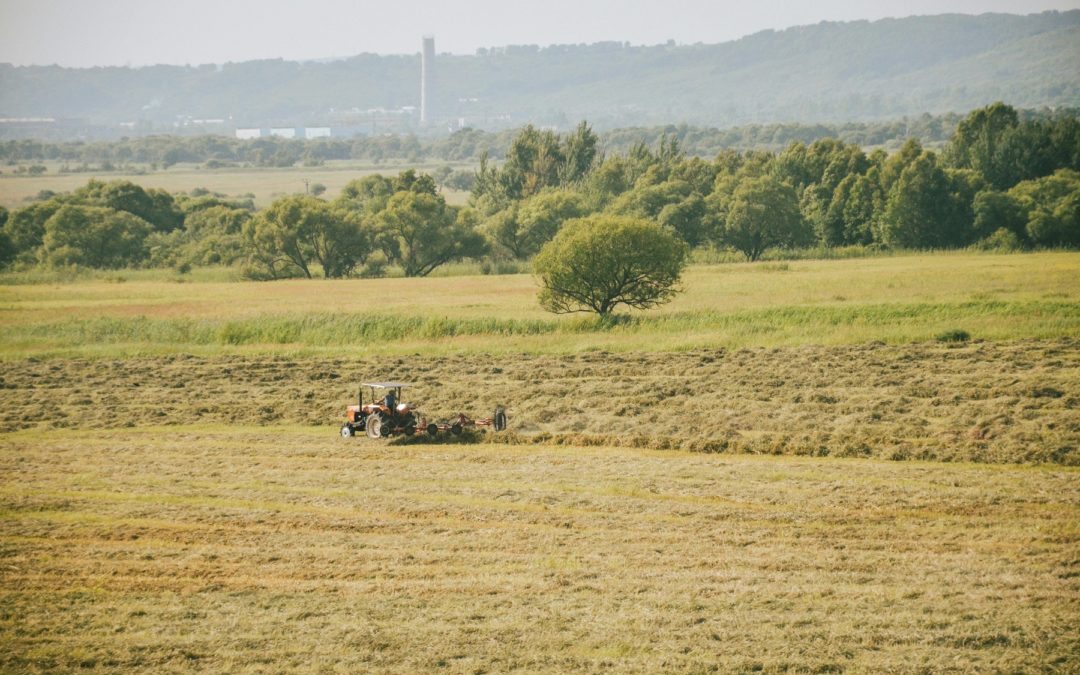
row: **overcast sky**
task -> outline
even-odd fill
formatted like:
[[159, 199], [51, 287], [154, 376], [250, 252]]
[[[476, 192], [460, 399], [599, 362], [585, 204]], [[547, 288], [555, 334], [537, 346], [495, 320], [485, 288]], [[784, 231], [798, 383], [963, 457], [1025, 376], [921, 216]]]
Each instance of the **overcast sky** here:
[[438, 52], [474, 53], [477, 48], [513, 44], [587, 43], [610, 40], [653, 45], [672, 39], [681, 44], [725, 42], [761, 30], [832, 21], [897, 17], [919, 14], [1004, 12], [1021, 14], [1080, 8], [1080, 0], [533, 0], [524, 3], [513, 0], [129, 0], [0, 0], [0, 62], [19, 64], [58, 64], [68, 66], [219, 63], [264, 58], [311, 59], [348, 56], [359, 53], [417, 53], [422, 34], [434, 34]]

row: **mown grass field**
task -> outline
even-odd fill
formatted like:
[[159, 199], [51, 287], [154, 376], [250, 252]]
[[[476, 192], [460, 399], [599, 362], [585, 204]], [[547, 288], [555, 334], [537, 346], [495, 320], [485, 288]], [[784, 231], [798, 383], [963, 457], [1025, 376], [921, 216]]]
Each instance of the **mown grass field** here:
[[974, 339], [1003, 340], [1080, 336], [1080, 254], [1072, 252], [1005, 255], [957, 253], [867, 259], [697, 266], [688, 269], [683, 284], [685, 292], [669, 305], [610, 325], [580, 316], [556, 317], [544, 312], [536, 302], [536, 281], [529, 275], [374, 280], [180, 283], [120, 272], [110, 281], [0, 285], [0, 357], [53, 356], [115, 356], [170, 353], [309, 353], [357, 356], [362, 354], [529, 353], [572, 353], [584, 350], [664, 351], [700, 348], [927, 341], [949, 330], [966, 330]]
[[[215, 169], [207, 169], [194, 165], [181, 164], [162, 170], [139, 174], [116, 172], [84, 173], [58, 173], [61, 164], [48, 162], [49, 172], [39, 175], [13, 174], [5, 167], [0, 179], [0, 205], [13, 209], [22, 207], [43, 189], [58, 193], [76, 190], [92, 178], [105, 181], [129, 180], [147, 188], [161, 188], [171, 192], [188, 192], [198, 187], [233, 196], [254, 194], [256, 207], [266, 207], [278, 196], [305, 192], [305, 179], [311, 184], [321, 183], [327, 187], [326, 197], [333, 198], [351, 180], [375, 173], [394, 175], [406, 167], [428, 172], [447, 163], [402, 165], [353, 162], [329, 162], [323, 166], [278, 168], [242, 167]], [[469, 194], [445, 189], [444, 194], [451, 204], [464, 204]]]
[[1080, 483], [1076, 469], [818, 458], [722, 456], [630, 449], [480, 445], [390, 446], [363, 439], [337, 440], [331, 427], [147, 426], [138, 429], [17, 432], [0, 437], [0, 552], [0, 668], [10, 672], [77, 670], [152, 672], [204, 670], [241, 672], [332, 671], [462, 672], [612, 670], [625, 672], [698, 671], [1027, 672], [1075, 670], [1080, 649]]
[[[35, 283], [9, 274], [0, 285], [0, 672], [369, 672], [568, 672], [1075, 672], [1080, 661], [1080, 253], [989, 255], [957, 253], [850, 260], [696, 266], [685, 275], [685, 293], [667, 307], [609, 323], [542, 313], [529, 275], [258, 283], [224, 282], [222, 270], [198, 270], [180, 283], [160, 271], [115, 273], [93, 281]], [[406, 396], [434, 418], [509, 406], [510, 432], [456, 441], [340, 439], [336, 429], [361, 380], [412, 380]], [[937, 334], [967, 330], [969, 341], [941, 342]]]
[[559, 443], [696, 450], [713, 453], [784, 454], [962, 461], [1080, 464], [1080, 340], [1000, 343], [837, 346], [667, 352], [586, 353], [575, 355], [482, 355], [332, 358], [264, 356], [166, 356], [119, 359], [15, 361], [0, 362], [0, 431], [220, 423], [246, 425], [300, 424], [323, 427], [341, 422], [346, 404], [355, 402], [359, 382], [390, 378], [416, 383], [404, 393], [428, 415], [441, 421], [461, 412], [487, 417], [499, 403], [508, 407], [512, 432], [504, 441], [524, 444]]

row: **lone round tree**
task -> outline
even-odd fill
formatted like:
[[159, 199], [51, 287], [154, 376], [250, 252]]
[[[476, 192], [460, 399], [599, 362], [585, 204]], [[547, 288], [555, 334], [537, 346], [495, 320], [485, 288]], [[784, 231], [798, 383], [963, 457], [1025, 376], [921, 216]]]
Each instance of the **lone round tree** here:
[[604, 215], [568, 220], [555, 238], [541, 249], [534, 262], [534, 269], [542, 284], [539, 300], [544, 308], [556, 313], [594, 312], [603, 317], [609, 316], [619, 304], [642, 310], [665, 303], [678, 292], [677, 285], [688, 256], [688, 247], [675, 234], [655, 223], [641, 219]]

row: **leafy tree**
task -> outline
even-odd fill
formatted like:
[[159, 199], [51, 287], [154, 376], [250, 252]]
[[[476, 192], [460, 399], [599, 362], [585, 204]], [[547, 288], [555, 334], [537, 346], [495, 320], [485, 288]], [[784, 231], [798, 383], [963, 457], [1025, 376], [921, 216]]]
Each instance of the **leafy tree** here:
[[1028, 221], [1025, 228], [1028, 238], [1036, 244], [1044, 246], [1080, 246], [1080, 172], [1062, 169], [1047, 177], [1021, 182], [1009, 191], [1008, 195], [1019, 202], [1028, 212]]
[[506, 177], [505, 188], [508, 196], [514, 199], [519, 199], [536, 194], [547, 187], [558, 186], [564, 160], [558, 137], [554, 132], [538, 130], [531, 125], [527, 125], [514, 139], [508, 151], [503, 171]]
[[147, 254], [145, 240], [153, 228], [145, 220], [126, 212], [100, 207], [67, 204], [61, 207], [46, 221], [41, 250], [41, 259], [44, 264], [54, 267], [72, 265], [111, 269], [134, 265], [144, 260]]
[[865, 175], [849, 176], [838, 188], [830, 205], [829, 218], [835, 218], [840, 224], [843, 232], [842, 241], [846, 244], [868, 244], [872, 243], [876, 225], [884, 206], [884, 199], [882, 195], [876, 167]]
[[575, 193], [559, 190], [544, 192], [499, 212], [485, 223], [485, 229], [494, 241], [508, 250], [516, 258], [525, 259], [535, 255], [544, 244], [551, 240], [565, 221], [584, 215], [585, 209], [583, 199]]
[[756, 261], [767, 248], [779, 246], [795, 246], [809, 243], [813, 234], [803, 219], [794, 188], [768, 175], [743, 181], [734, 192], [725, 221], [717, 234], [720, 242], [742, 252], [749, 261]]
[[971, 112], [958, 126], [957, 131], [946, 150], [945, 157], [950, 164], [958, 168], [972, 169], [981, 173], [995, 189], [1007, 189], [1017, 182], [1014, 178], [1017, 168], [1011, 165], [1003, 141], [1006, 133], [1019, 125], [1018, 113], [1010, 106], [998, 102], [991, 105]]
[[5, 267], [15, 259], [17, 252], [13, 243], [7, 234], [4, 229], [9, 216], [8, 210], [4, 207], [0, 205], [0, 267]]
[[691, 247], [699, 246], [706, 241], [710, 233], [705, 200], [698, 193], [693, 193], [681, 201], [665, 205], [660, 211], [656, 218], [657, 222], [669, 228]]
[[664, 208], [670, 204], [678, 203], [689, 197], [692, 191], [690, 184], [684, 181], [673, 180], [656, 183], [649, 183], [641, 181], [632, 189], [622, 194], [607, 208], [613, 214], [655, 219]]
[[973, 203], [974, 219], [974, 229], [979, 237], [988, 236], [1000, 229], [1004, 229], [1019, 237], [1026, 239], [1026, 228], [1029, 217], [1029, 205], [1025, 204], [1023, 200], [1009, 193], [986, 190], [977, 194]]
[[890, 246], [908, 248], [942, 248], [956, 245], [953, 223], [954, 213], [948, 177], [938, 165], [934, 153], [924, 152], [903, 170], [889, 195], [882, 222], [881, 240]]
[[394, 192], [409, 191], [420, 194], [436, 195], [438, 191], [436, 184], [432, 176], [423, 173], [419, 174], [413, 169], [407, 169], [402, 171], [391, 182]]
[[147, 245], [150, 251], [151, 263], [156, 266], [204, 265], [233, 264], [244, 259], [246, 252], [243, 226], [253, 216], [249, 210], [242, 208], [235, 208], [222, 204], [196, 210], [185, 218], [185, 228], [167, 233], [155, 233], [148, 238]]
[[92, 180], [72, 195], [74, 201], [91, 205], [98, 205], [135, 215], [152, 224], [156, 231], [167, 232], [183, 226], [183, 214], [177, 207], [174, 199], [168, 192], [158, 189], [146, 190], [129, 180], [106, 182]]
[[442, 197], [424, 192], [402, 191], [393, 195], [375, 219], [378, 233], [378, 242], [388, 259], [400, 265], [408, 277], [425, 276], [447, 262], [468, 257], [479, 257], [487, 251], [487, 242], [477, 230], [469, 211], [457, 212], [446, 204]]
[[368, 240], [355, 216], [341, 209], [336, 210], [322, 200], [307, 196], [292, 196], [279, 199], [243, 225], [243, 233], [251, 254], [252, 272], [255, 277], [282, 278], [299, 274], [312, 279], [312, 265], [319, 264], [327, 278], [345, 277], [365, 258], [369, 250]]
[[45, 232], [45, 224], [64, 204], [64, 200], [60, 198], [55, 198], [44, 202], [40, 202], [15, 211], [11, 213], [4, 227], [4, 233], [8, 238], [18, 257], [25, 262], [35, 262], [35, 251], [41, 246]]
[[638, 309], [654, 307], [670, 300], [678, 291], [677, 286], [689, 252], [686, 244], [669, 231], [655, 223], [640, 219], [608, 215], [596, 215], [567, 222], [554, 239], [543, 247], [533, 263], [542, 285], [539, 299], [542, 306], [555, 313], [594, 312], [606, 318], [620, 305]]
[[0, 268], [6, 267], [14, 261], [18, 253], [9, 236], [0, 228]]
[[395, 191], [394, 180], [380, 174], [373, 174], [350, 182], [344, 186], [338, 200], [340, 206], [347, 207], [366, 215], [372, 215], [382, 210]]
[[566, 137], [563, 143], [562, 152], [563, 163], [560, 169], [559, 182], [564, 185], [580, 181], [590, 172], [597, 157], [598, 138], [587, 122], [581, 121], [573, 132]]
[[909, 139], [898, 151], [883, 161], [880, 174], [882, 190], [886, 195], [890, 194], [894, 185], [899, 179], [904, 170], [922, 156], [924, 151], [917, 139]]

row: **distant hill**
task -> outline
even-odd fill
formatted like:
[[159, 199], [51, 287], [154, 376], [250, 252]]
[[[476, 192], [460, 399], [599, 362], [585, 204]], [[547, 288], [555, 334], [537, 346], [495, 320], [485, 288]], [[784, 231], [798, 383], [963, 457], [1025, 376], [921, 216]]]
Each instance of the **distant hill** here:
[[[998, 14], [925, 16], [867, 22], [825, 23], [779, 31], [765, 31], [726, 44], [634, 47], [616, 43], [546, 47], [515, 46], [483, 50], [468, 56], [440, 55], [437, 60], [436, 117], [483, 128], [505, 128], [530, 122], [567, 127], [583, 117], [599, 128], [676, 123], [715, 126], [780, 122], [833, 123], [969, 110], [1000, 99], [1023, 108], [1080, 106], [1080, 10], [1023, 16]], [[161, 131], [180, 119], [224, 119], [222, 126], [335, 125], [357, 120], [355, 110], [418, 106], [420, 54], [403, 56], [364, 55], [328, 62], [255, 61], [222, 65], [78, 69], [0, 65], [0, 118], [75, 118], [106, 127], [135, 122], [131, 130]]]

